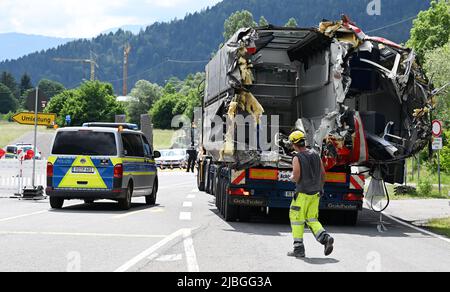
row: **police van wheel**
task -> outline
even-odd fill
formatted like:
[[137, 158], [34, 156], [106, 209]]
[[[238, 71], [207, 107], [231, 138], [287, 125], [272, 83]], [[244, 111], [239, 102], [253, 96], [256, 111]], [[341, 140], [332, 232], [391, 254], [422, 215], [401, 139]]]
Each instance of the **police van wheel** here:
[[50, 197], [50, 206], [54, 209], [62, 209], [62, 208], [64, 204], [64, 199], [52, 197]]
[[158, 189], [158, 180], [156, 179], [153, 187], [152, 194], [148, 196], [145, 197], [146, 201], [146, 205], [152, 206], [156, 204], [157, 195]]
[[122, 199], [119, 200], [119, 205], [120, 209], [125, 210], [125, 211], [131, 209], [132, 203], [132, 187], [130, 184], [127, 189], [127, 193], [126, 198]]

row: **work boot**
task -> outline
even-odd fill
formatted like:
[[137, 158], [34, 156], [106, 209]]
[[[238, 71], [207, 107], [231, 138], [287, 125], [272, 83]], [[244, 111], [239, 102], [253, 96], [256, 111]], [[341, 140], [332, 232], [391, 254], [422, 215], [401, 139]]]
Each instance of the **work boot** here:
[[288, 255], [290, 257], [294, 257], [298, 259], [305, 258], [305, 247], [302, 243], [301, 245], [295, 246], [293, 252], [289, 252]]
[[320, 242], [323, 246], [324, 244], [324, 250], [325, 256], [327, 256], [331, 255], [334, 249], [334, 238], [327, 234], [325, 234]]

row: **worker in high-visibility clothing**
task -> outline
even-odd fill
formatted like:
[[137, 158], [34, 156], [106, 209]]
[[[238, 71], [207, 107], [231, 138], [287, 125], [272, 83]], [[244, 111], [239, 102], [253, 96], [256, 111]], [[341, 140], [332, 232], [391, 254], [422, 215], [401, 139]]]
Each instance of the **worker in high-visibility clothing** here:
[[288, 256], [299, 258], [305, 258], [304, 234], [305, 224], [311, 229], [317, 241], [325, 246], [325, 255], [328, 256], [333, 252], [334, 246], [334, 240], [326, 231], [318, 220], [319, 214], [319, 205], [325, 182], [325, 177], [326, 173], [320, 156], [317, 152], [306, 147], [306, 135], [301, 131], [296, 131], [291, 134], [289, 138], [297, 154], [293, 159], [293, 174], [291, 178], [296, 184], [296, 192], [291, 205], [290, 216], [294, 241], [294, 251], [289, 253]]

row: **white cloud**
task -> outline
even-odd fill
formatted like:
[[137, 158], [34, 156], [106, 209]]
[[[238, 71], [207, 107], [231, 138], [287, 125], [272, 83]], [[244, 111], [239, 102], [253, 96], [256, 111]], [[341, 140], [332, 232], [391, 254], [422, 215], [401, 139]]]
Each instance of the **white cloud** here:
[[108, 29], [125, 25], [147, 24], [157, 21], [164, 21], [176, 18], [182, 18], [186, 13], [196, 11], [215, 4], [221, 0], [63, 0], [24, 0], [20, 1], [14, 0], [0, 0], [0, 32], [16, 32], [64, 37], [92, 37]]

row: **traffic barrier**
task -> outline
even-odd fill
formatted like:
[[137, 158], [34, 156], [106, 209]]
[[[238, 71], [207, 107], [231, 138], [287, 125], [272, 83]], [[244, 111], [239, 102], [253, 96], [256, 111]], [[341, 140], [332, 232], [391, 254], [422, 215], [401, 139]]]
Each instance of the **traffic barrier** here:
[[[16, 159], [2, 159], [0, 162], [0, 192], [7, 193], [11, 193], [16, 192], [20, 189], [32, 185], [33, 162], [32, 160], [22, 161], [22, 166], [20, 161]], [[46, 186], [46, 170], [47, 160], [36, 160], [36, 179], [35, 184], [38, 186]], [[23, 176], [20, 179], [20, 174]]]

